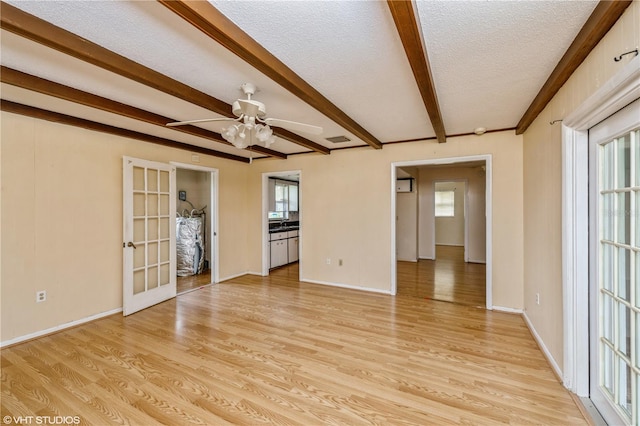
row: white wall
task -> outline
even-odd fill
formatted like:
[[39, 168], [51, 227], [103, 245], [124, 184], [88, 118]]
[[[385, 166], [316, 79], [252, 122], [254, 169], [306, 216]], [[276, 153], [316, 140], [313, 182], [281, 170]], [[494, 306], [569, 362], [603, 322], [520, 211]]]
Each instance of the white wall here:
[[[485, 198], [486, 178], [484, 170], [480, 167], [424, 167], [420, 168], [419, 183], [420, 192], [419, 197], [419, 257], [423, 259], [435, 259], [434, 247], [436, 242], [434, 231], [434, 182], [446, 180], [464, 180], [467, 184], [467, 213], [470, 217], [467, 232], [468, 246], [466, 250], [468, 261], [482, 263], [486, 262], [486, 202]], [[514, 189], [508, 189], [513, 194], [515, 203], [522, 196], [521, 191]]]
[[454, 216], [450, 217], [435, 217], [435, 239], [436, 245], [464, 246], [465, 240], [465, 199], [466, 185], [464, 181], [447, 181], [443, 182], [435, 182], [435, 191], [454, 191]]

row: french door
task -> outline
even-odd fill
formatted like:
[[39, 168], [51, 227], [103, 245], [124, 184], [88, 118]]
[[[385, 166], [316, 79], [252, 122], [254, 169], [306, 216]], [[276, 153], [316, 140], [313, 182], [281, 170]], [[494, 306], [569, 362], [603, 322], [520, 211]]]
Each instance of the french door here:
[[590, 395], [596, 407], [610, 425], [640, 425], [640, 207], [640, 99], [633, 103], [589, 130], [590, 192], [590, 311]]
[[175, 186], [176, 167], [167, 164], [127, 157], [123, 157], [123, 248], [124, 252], [123, 289], [123, 314], [128, 315], [176, 296], [176, 280], [175, 215], [176, 207]]

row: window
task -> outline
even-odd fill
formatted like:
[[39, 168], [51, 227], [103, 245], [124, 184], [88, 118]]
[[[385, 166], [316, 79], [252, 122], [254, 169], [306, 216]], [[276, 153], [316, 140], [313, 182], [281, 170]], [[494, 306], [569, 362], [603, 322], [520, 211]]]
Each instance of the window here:
[[445, 191], [435, 191], [435, 217], [455, 217], [455, 192], [451, 190]]
[[286, 181], [274, 180], [272, 188], [272, 198], [270, 202], [270, 210], [268, 216], [269, 219], [288, 219], [290, 212], [298, 212], [298, 185], [294, 183], [290, 183]]

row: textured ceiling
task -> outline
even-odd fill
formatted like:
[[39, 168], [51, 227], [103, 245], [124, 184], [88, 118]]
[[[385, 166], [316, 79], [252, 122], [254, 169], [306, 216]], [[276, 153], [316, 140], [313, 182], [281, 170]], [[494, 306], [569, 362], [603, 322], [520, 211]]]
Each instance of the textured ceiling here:
[[591, 13], [596, 3], [585, 1], [555, 1], [419, 1], [417, 5], [445, 125], [449, 134], [465, 133], [476, 127], [495, 129], [514, 127]]
[[[383, 143], [405, 140], [433, 138], [435, 134], [386, 1], [217, 1], [210, 3], [341, 110]], [[417, 1], [418, 14], [447, 135], [470, 133], [477, 127], [492, 129], [514, 128], [598, 2], [553, 0], [547, 1]], [[250, 65], [156, 1], [22, 1], [10, 0], [9, 4], [230, 104], [241, 95], [240, 84], [252, 81], [260, 88], [255, 98], [267, 104], [268, 116], [323, 126], [323, 135], [300, 135], [328, 148], [362, 146], [366, 143]], [[221, 117], [213, 112], [3, 30], [1, 34], [1, 65], [178, 120]], [[3, 84], [1, 94], [3, 99], [245, 157], [250, 153], [208, 140]], [[272, 148], [286, 154], [309, 152], [307, 148], [279, 138]], [[335, 145], [324, 138], [346, 134], [353, 141]], [[197, 125], [218, 132], [226, 124], [220, 122]]]

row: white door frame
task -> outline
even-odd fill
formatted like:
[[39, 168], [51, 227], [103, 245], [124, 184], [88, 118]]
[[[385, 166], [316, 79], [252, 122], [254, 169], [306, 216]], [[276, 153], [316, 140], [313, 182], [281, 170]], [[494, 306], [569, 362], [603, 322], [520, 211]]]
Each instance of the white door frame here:
[[588, 292], [589, 270], [588, 231], [589, 227], [588, 208], [588, 129], [600, 122], [640, 97], [640, 55], [628, 62], [622, 69], [563, 120], [562, 149], [562, 241], [563, 291], [563, 328], [564, 332], [563, 353], [563, 382], [565, 387], [581, 397], [589, 397], [589, 296]]
[[[437, 179], [433, 181], [433, 193], [435, 198], [436, 187], [436, 183], [455, 182], [462, 182], [465, 184], [464, 199], [464, 213], [464, 261], [468, 263], [468, 223], [469, 219], [468, 214], [468, 189], [469, 183], [467, 178], [458, 178], [456, 179]], [[435, 223], [435, 211], [434, 212], [432, 226], [433, 244], [432, 251], [434, 254], [434, 258], [437, 259], [436, 252]], [[435, 210], [435, 202], [434, 204], [434, 210]]]
[[397, 259], [395, 246], [396, 242], [396, 188], [397, 168], [402, 167], [409, 167], [435, 165], [454, 165], [458, 163], [463, 163], [471, 161], [485, 161], [486, 167], [485, 184], [486, 239], [486, 309], [493, 309], [492, 300], [492, 155], [491, 154], [480, 155], [422, 160], [404, 161], [391, 163], [391, 183], [390, 187], [391, 193], [391, 222], [390, 226], [391, 232], [391, 286], [390, 291], [392, 295], [397, 295]]
[[[294, 170], [292, 171], [266, 172], [262, 174], [262, 252], [262, 267], [261, 276], [268, 276], [270, 267], [269, 248], [269, 222], [268, 218], [269, 204], [269, 177], [283, 177], [294, 175], [299, 176], [298, 206], [298, 218], [302, 224], [303, 211], [302, 170]], [[301, 226], [298, 231], [299, 251], [299, 276], [303, 277], [303, 263], [302, 259], [303, 231]]]
[[211, 277], [212, 283], [217, 283], [220, 281], [219, 262], [218, 220], [219, 214], [218, 192], [219, 193], [218, 183], [219, 169], [185, 163], [175, 162], [173, 161], [169, 163], [177, 168], [205, 172], [209, 173], [210, 181], [210, 195], [211, 205], [209, 206], [211, 219], [211, 225], [207, 237], [211, 243], [211, 247], [213, 252], [212, 261], [212, 266], [213, 272]]

